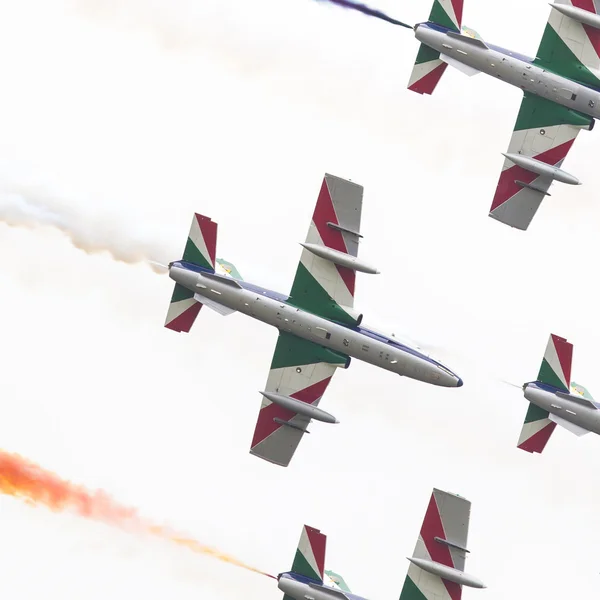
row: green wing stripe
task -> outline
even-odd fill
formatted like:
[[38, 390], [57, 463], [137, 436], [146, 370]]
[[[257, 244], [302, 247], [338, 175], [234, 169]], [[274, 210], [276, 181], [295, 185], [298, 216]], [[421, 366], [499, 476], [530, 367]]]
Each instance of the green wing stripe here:
[[548, 23], [545, 30], [537, 55], [534, 61], [535, 64], [557, 74], [582, 83], [596, 87], [600, 87], [600, 79], [591, 72], [577, 57], [571, 50], [552, 26]]
[[537, 406], [532, 403], [530, 403], [525, 419], [525, 424], [537, 421], [548, 418], [549, 412]]
[[436, 24], [449, 28], [455, 31], [458, 31], [456, 25], [442, 6], [438, 0], [435, 0], [429, 17], [429, 21]]
[[540, 97], [525, 93], [523, 101], [517, 119], [514, 131], [532, 129], [536, 129], [558, 125], [566, 124], [575, 126], [588, 127], [592, 119], [588, 116]]
[[541, 365], [537, 380], [545, 384], [553, 386], [564, 391], [569, 392], [569, 391], [559, 377], [552, 368], [546, 359], [544, 358]]
[[352, 317], [337, 304], [313, 276], [304, 265], [300, 261], [295, 277], [288, 302], [291, 305], [327, 319], [333, 320], [348, 325], [356, 325], [356, 320]]
[[315, 343], [298, 337], [290, 333], [281, 331], [279, 336], [270, 369], [277, 369], [286, 367], [324, 362], [336, 365], [345, 365], [348, 359], [348, 356], [323, 347]]
[[408, 575], [406, 576], [405, 582], [400, 595], [400, 600], [428, 600], [426, 596], [421, 591]]

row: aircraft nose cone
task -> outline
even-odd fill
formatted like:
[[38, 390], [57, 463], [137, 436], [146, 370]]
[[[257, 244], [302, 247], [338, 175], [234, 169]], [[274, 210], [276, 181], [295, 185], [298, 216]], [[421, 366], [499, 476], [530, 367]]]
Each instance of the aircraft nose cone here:
[[457, 379], [456, 387], [462, 387], [463, 385], [463, 381], [459, 376]]

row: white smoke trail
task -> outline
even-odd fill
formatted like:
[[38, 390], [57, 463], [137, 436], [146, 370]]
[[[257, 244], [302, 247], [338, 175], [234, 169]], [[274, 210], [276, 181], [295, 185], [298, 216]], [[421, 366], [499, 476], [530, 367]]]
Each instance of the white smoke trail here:
[[62, 207], [49, 196], [41, 197], [39, 193], [23, 191], [4, 190], [0, 189], [0, 221], [10, 226], [32, 228], [42, 226], [50, 227], [62, 232], [76, 248], [88, 254], [108, 253], [114, 260], [130, 264], [145, 263], [156, 273], [164, 273], [164, 268], [159, 265], [167, 262], [168, 251], [156, 241], [144, 239], [110, 221], [102, 221], [74, 213], [72, 210]]

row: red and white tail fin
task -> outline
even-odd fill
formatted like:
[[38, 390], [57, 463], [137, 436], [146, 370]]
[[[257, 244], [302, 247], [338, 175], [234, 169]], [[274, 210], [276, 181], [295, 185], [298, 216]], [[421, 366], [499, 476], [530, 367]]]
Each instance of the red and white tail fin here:
[[[193, 218], [183, 255], [182, 261], [201, 267], [209, 271], [215, 272], [216, 241], [217, 237], [217, 223], [213, 222], [210, 218], [196, 213]], [[178, 284], [175, 284], [165, 323], [165, 327], [178, 332], [189, 332], [203, 304], [194, 299], [194, 292]]]
[[297, 574], [302, 575], [323, 584], [325, 555], [326, 551], [326, 535], [322, 534], [319, 530], [304, 524], [292, 566], [291, 572]]
[[[421, 94], [432, 94], [447, 67], [447, 63], [441, 60], [440, 53], [426, 45], [421, 43], [414, 66], [409, 80], [408, 89]], [[435, 0], [432, 7], [428, 21], [460, 33], [461, 29], [463, 8], [463, 0]]]

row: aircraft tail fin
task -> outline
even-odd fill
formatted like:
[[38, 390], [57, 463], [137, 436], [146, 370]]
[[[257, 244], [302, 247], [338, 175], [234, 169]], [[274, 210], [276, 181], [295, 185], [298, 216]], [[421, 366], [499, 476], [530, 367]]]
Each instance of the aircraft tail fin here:
[[292, 566], [292, 573], [304, 576], [322, 584], [324, 576], [324, 566], [326, 547], [326, 535], [322, 534], [319, 530], [304, 524], [302, 531]]
[[556, 423], [551, 420], [549, 412], [531, 403], [530, 402], [519, 438], [517, 445], [518, 448], [531, 453], [542, 453], [551, 435], [556, 427]]
[[[408, 89], [421, 94], [432, 94], [447, 67], [447, 63], [442, 60], [439, 52], [424, 44], [420, 44], [415, 64], [409, 80]], [[461, 29], [463, 8], [463, 0], [434, 0], [428, 21], [459, 33]]]
[[568, 394], [571, 386], [571, 367], [572, 361], [573, 345], [563, 338], [551, 333], [537, 378], [537, 382], [552, 386]]
[[[193, 218], [183, 254], [182, 261], [201, 267], [214, 273], [215, 269], [216, 243], [217, 237], [217, 223], [213, 222], [210, 218], [196, 213]], [[174, 288], [165, 323], [165, 327], [178, 332], [189, 332], [202, 306], [194, 297], [194, 292], [176, 283]]]
[[447, 63], [441, 60], [439, 52], [422, 43], [421, 42], [415, 63], [409, 80], [408, 89], [416, 92], [420, 94], [432, 94], [447, 67]]
[[196, 213], [192, 221], [187, 241], [182, 258], [183, 261], [215, 271], [216, 244], [217, 236], [217, 223], [213, 222], [210, 218]]
[[435, 24], [455, 31], [459, 34], [461, 31], [464, 0], [434, 0], [428, 21]]

